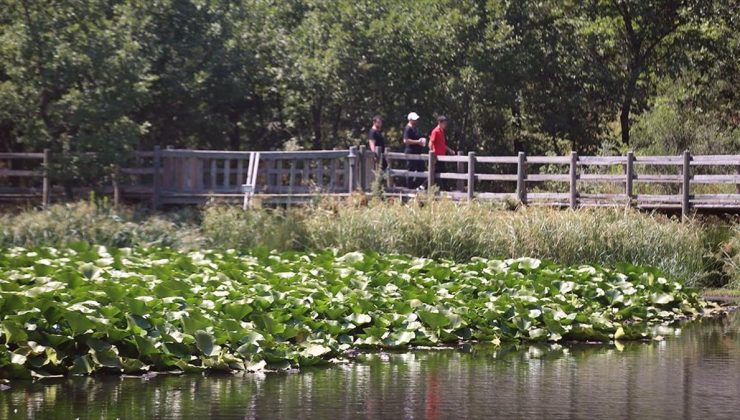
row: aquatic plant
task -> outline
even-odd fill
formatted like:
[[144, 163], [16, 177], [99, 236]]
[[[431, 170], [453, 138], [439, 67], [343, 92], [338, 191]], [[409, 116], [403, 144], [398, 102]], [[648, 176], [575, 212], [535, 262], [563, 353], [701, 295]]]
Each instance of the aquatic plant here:
[[336, 361], [358, 348], [399, 347], [471, 341], [498, 343], [505, 341], [607, 341], [647, 338], [652, 325], [698, 316], [705, 306], [695, 293], [652, 269], [623, 265], [612, 270], [596, 266], [565, 267], [531, 258], [500, 260], [475, 258], [465, 263], [372, 253], [280, 253], [256, 250], [251, 253], [204, 251], [186, 253], [164, 248], [112, 248], [78, 245], [68, 248], [10, 248], [0, 253], [0, 371], [4, 377], [26, 377], [33, 375], [112, 373], [140, 373], [148, 370], [205, 371], [286, 369]]

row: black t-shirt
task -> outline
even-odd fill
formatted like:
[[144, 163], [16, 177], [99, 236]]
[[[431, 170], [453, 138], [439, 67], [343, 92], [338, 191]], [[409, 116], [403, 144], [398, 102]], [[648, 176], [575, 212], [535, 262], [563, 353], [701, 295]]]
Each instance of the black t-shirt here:
[[369, 137], [368, 138], [375, 141], [375, 144], [376, 148], [379, 147], [386, 148], [386, 144], [385, 139], [382, 133], [379, 131], [373, 128], [371, 128], [369, 133]]
[[[407, 139], [416, 140], [420, 139], [421, 137], [416, 127], [414, 127], [407, 125], [404, 130], [403, 139]], [[423, 147], [419, 145], [412, 145], [404, 144], [404, 153], [411, 154], [423, 154]]]

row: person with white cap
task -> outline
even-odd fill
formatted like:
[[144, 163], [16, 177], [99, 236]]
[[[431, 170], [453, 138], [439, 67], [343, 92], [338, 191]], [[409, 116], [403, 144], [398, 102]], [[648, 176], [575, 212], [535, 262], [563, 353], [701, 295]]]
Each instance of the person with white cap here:
[[[408, 122], [404, 130], [403, 137], [404, 149], [404, 153], [409, 154], [422, 154], [427, 140], [419, 134], [417, 127], [419, 116], [416, 112], [412, 112], [408, 114]], [[423, 172], [425, 170], [423, 161], [419, 160], [409, 160], [407, 163], [407, 171]], [[423, 178], [411, 178], [407, 180], [407, 188], [416, 188], [423, 184]]]

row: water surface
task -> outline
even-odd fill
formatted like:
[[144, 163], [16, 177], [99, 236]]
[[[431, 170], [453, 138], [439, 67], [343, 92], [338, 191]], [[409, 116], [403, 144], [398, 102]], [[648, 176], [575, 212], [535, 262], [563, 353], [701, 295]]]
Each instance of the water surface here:
[[361, 361], [341, 366], [307, 370], [299, 374], [250, 374], [238, 376], [162, 375], [150, 379], [109, 377], [60, 379], [35, 382], [13, 382], [10, 390], [0, 391], [0, 418], [18, 419], [71, 418], [91, 419], [204, 418], [283, 418], [290, 419], [313, 418], [343, 419], [356, 418], [584, 418], [707, 419], [740, 418], [740, 312], [720, 319], [702, 320], [685, 326], [661, 342], [627, 344], [623, 347], [592, 345], [550, 345], [510, 347], [495, 349], [479, 346], [470, 348], [367, 355]]

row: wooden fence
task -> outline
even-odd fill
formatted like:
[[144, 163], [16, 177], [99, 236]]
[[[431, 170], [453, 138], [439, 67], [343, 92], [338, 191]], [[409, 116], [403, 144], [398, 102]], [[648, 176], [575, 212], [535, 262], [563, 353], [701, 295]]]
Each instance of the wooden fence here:
[[[308, 200], [321, 195], [346, 196], [355, 191], [369, 192], [379, 170], [378, 162], [385, 161], [385, 194], [404, 198], [416, 196], [418, 189], [408, 187], [421, 183], [428, 189], [443, 184], [444, 194], [454, 200], [516, 200], [526, 204], [577, 208], [583, 206], [632, 206], [645, 209], [676, 209], [687, 215], [694, 210], [740, 211], [740, 155], [691, 155], [688, 151], [678, 156], [636, 156], [632, 153], [622, 156], [580, 156], [574, 152], [569, 156], [527, 156], [524, 152], [514, 156], [478, 156], [474, 154], [451, 156], [417, 155], [389, 152], [376, 155], [363, 147], [345, 150], [274, 152], [260, 152], [254, 191], [256, 197], [271, 203], [292, 203]], [[152, 151], [139, 151], [132, 154], [131, 163], [114, 171], [109, 190], [116, 202], [121, 199], [147, 201], [155, 208], [167, 205], [197, 204], [212, 200], [240, 203], [244, 194], [242, 188], [254, 153], [248, 152], [163, 149], [157, 147]], [[46, 151], [42, 153], [0, 153], [0, 200], [40, 200], [45, 207], [55, 195], [46, 169], [53, 157]], [[28, 178], [22, 182], [3, 186], [2, 180]], [[408, 169], [408, 162], [418, 161], [416, 171]], [[27, 161], [22, 165], [15, 164], [22, 160]]]
[[[569, 156], [527, 156], [522, 151], [516, 156], [477, 156], [473, 153], [463, 156], [410, 155], [399, 153], [385, 153], [388, 164], [388, 191], [405, 189], [395, 187], [397, 178], [423, 178], [428, 189], [441, 180], [456, 181], [457, 188], [447, 194], [454, 198], [498, 200], [514, 199], [526, 204], [540, 204], [576, 208], [582, 206], [622, 205], [643, 208], [681, 209], [682, 214], [688, 215], [692, 209], [740, 210], [740, 155], [692, 155], [687, 151], [679, 156], [636, 156], [632, 153], [622, 156], [579, 156], [575, 151]], [[679, 191], [673, 194], [638, 193], [636, 187], [641, 184], [648, 185], [675, 185]], [[394, 168], [394, 161], [406, 162], [424, 160], [425, 171], [419, 172]], [[484, 187], [478, 190], [483, 183], [514, 184], [509, 192], [490, 192], [496, 188]], [[712, 185], [717, 189], [727, 189], [725, 193], [694, 193], [693, 189], [701, 185]], [[584, 192], [579, 188], [589, 184], [608, 184], [607, 192]], [[441, 172], [434, 170], [439, 163], [456, 164], [457, 172]], [[567, 187], [566, 191], [558, 192], [549, 191], [545, 188], [532, 186], [559, 184]], [[533, 166], [555, 169], [555, 173], [529, 170]], [[712, 168], [714, 173], [696, 173], [698, 168]], [[668, 171], [654, 171], [656, 167], [670, 168]], [[604, 168], [599, 171], [588, 171], [594, 167]], [[489, 171], [482, 171], [487, 166]], [[459, 169], [466, 166], [465, 171]]]

